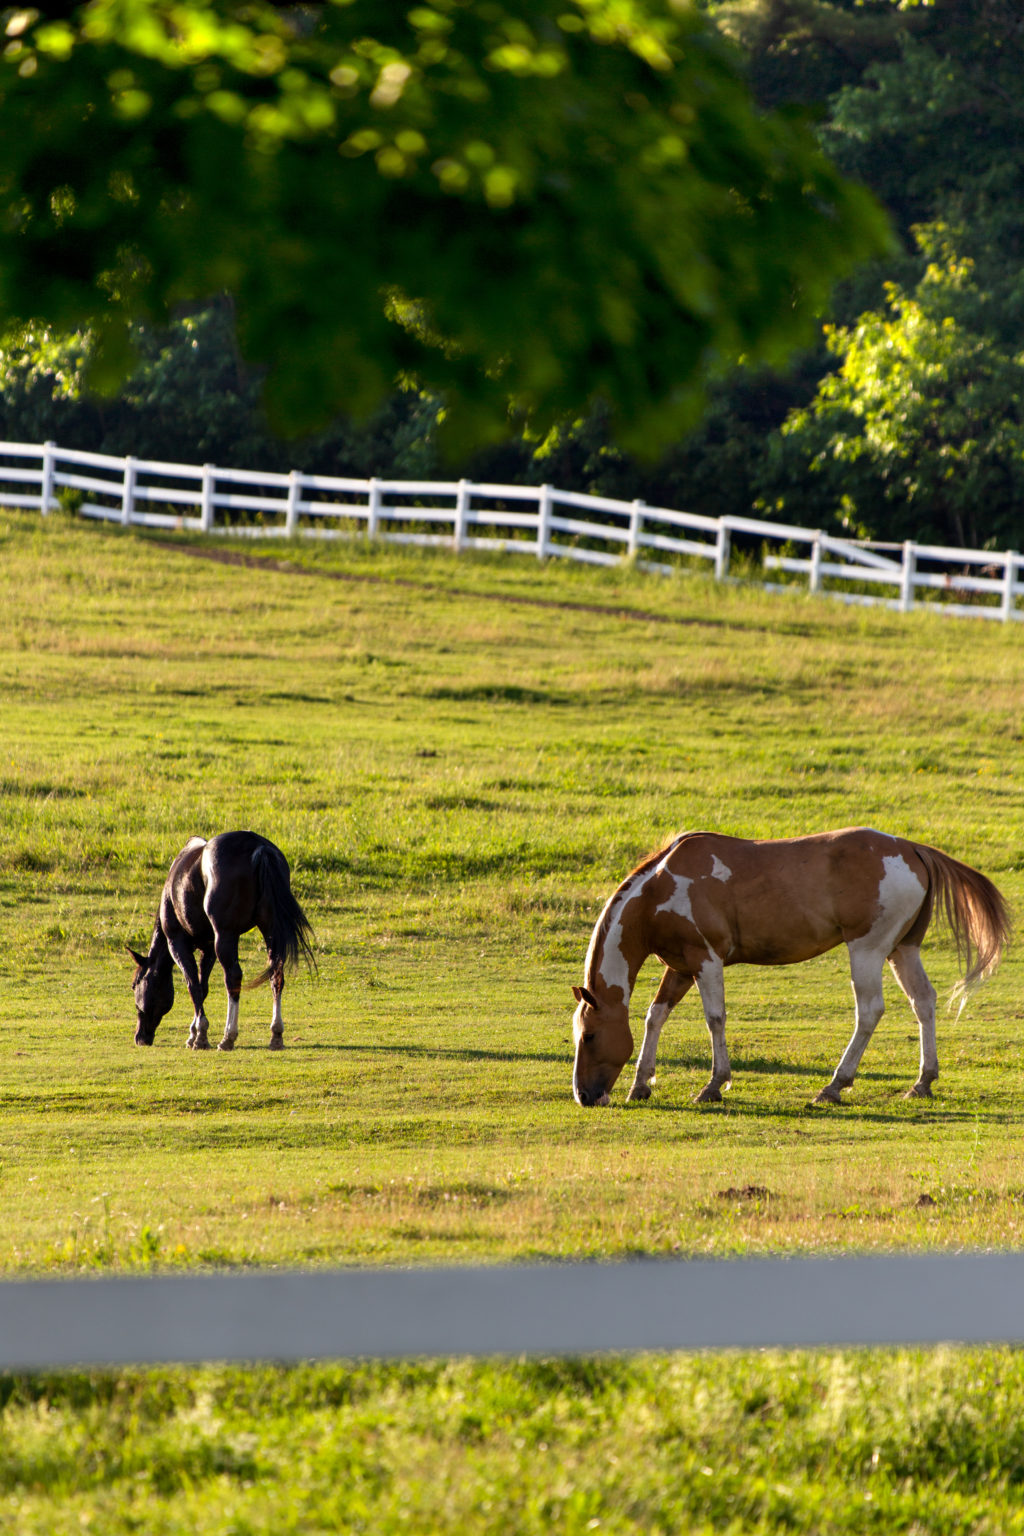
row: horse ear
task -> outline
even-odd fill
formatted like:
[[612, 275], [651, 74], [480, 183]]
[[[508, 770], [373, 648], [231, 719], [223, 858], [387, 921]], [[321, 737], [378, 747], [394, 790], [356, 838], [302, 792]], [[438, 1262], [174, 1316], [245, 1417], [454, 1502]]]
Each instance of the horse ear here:
[[148, 963], [148, 957], [140, 954], [129, 945], [125, 943], [125, 948], [135, 961], [140, 968], [144, 968]]
[[585, 1002], [591, 1007], [596, 1009], [598, 1006], [597, 1000], [588, 988], [573, 986], [572, 988], [573, 996], [577, 1002]]

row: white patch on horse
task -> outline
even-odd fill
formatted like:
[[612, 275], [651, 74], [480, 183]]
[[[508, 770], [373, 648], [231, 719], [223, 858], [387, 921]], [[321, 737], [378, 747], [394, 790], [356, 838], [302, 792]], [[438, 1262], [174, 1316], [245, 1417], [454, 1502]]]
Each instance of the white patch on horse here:
[[633, 1091], [652, 1085], [655, 1079], [655, 1067], [657, 1048], [663, 1026], [669, 1016], [671, 1010], [666, 1004], [652, 1001], [646, 1013], [643, 1043], [634, 1078]]
[[607, 989], [620, 988], [624, 1002], [629, 1000], [630, 993], [630, 979], [628, 962], [622, 952], [623, 914], [625, 907], [639, 892], [650, 876], [649, 871], [642, 871], [611, 898], [595, 927], [586, 961], [586, 976], [591, 977], [597, 938], [608, 919], [597, 973]]
[[712, 866], [711, 877], [724, 883], [728, 881], [731, 877], [732, 872], [717, 855], [713, 855], [713, 862]]
[[[671, 875], [675, 885], [675, 889], [668, 899], [656, 908], [656, 912], [668, 911], [693, 923], [694, 919], [689, 893], [694, 882], [692, 878], [678, 875], [671, 871], [665, 871]], [[659, 874], [664, 867], [664, 863], [658, 869]]]
[[924, 897], [926, 888], [918, 876], [909, 866], [901, 854], [884, 856], [882, 861], [884, 873], [880, 882], [878, 895], [880, 914], [882, 918], [911, 916], [915, 913]]
[[239, 998], [237, 994], [233, 995], [229, 993], [227, 1004], [227, 1015], [223, 1037], [218, 1048], [222, 1050], [228, 1050], [232, 1049], [239, 1033]]

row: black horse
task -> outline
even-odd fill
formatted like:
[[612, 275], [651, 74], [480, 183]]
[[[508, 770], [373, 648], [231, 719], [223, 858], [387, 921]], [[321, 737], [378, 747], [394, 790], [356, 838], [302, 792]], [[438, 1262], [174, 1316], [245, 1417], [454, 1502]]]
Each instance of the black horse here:
[[[285, 964], [296, 964], [301, 953], [314, 970], [311, 926], [291, 891], [289, 866], [282, 852], [271, 841], [251, 831], [232, 831], [207, 840], [194, 836], [172, 863], [162, 894], [148, 954], [144, 956], [127, 946], [138, 966], [132, 984], [137, 1012], [136, 1045], [152, 1045], [158, 1023], [172, 1008], [174, 997], [173, 967], [176, 962], [185, 979], [194, 1011], [187, 1044], [190, 1049], [210, 1049], [204, 1004], [215, 958], [223, 968], [228, 996], [227, 1022], [219, 1050], [232, 1050], [237, 1036], [242, 971], [238, 959], [238, 936], [257, 926], [267, 948], [268, 966], [249, 986], [271, 981], [273, 997], [270, 1049], [283, 1048], [282, 996]], [[195, 951], [202, 957], [197, 969]]]

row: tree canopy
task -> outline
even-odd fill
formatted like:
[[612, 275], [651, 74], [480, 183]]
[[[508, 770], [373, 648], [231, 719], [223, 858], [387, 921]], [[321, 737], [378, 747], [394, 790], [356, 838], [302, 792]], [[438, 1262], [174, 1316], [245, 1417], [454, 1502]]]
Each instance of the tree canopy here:
[[904, 240], [904, 255], [877, 275], [885, 281], [863, 312], [853, 306], [826, 330], [832, 368], [809, 403], [796, 409], [769, 450], [762, 489], [763, 505], [828, 526], [838, 523], [880, 536], [999, 547], [1024, 545], [1024, 268], [1024, 14], [1008, 0], [933, 0], [903, 32], [897, 57], [876, 60], [834, 96], [822, 137], [840, 165], [868, 181], [885, 201]]
[[887, 222], [871, 195], [833, 169], [802, 117], [760, 110], [751, 98], [738, 53], [693, 6], [658, 0], [352, 0], [279, 7], [256, 0], [95, 0], [80, 6], [0, 10], [6, 40], [0, 59], [0, 326], [91, 327], [90, 368], [99, 383], [124, 375], [132, 321], [160, 321], [223, 293], [232, 297], [243, 356], [267, 373], [268, 400], [279, 424], [310, 429], [340, 410], [368, 413], [405, 377], [443, 394], [461, 436], [492, 437], [506, 426], [509, 399], [544, 425], [597, 399], [613, 410], [628, 442], [654, 447], [690, 421], [709, 380], [739, 358], [775, 363], [810, 336], [835, 278], [886, 247]]

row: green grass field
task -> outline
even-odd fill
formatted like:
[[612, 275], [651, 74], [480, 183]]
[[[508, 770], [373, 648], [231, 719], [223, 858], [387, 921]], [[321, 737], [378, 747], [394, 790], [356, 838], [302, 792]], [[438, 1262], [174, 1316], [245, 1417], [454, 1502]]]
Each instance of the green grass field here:
[[[637, 859], [685, 826], [763, 837], [865, 821], [936, 844], [986, 871], [1021, 909], [1024, 830], [1017, 804], [1024, 700], [1018, 629], [920, 614], [908, 618], [679, 577], [345, 546], [279, 547], [227, 564], [135, 534], [13, 514], [0, 519], [0, 971], [6, 1014], [0, 1066], [0, 1264], [7, 1276], [155, 1267], [435, 1262], [1019, 1245], [1024, 1221], [1021, 964], [1016, 949], [963, 1013], [940, 1021], [940, 1080], [933, 1103], [903, 1101], [918, 1065], [914, 1020], [897, 988], [843, 1109], [810, 1108], [853, 1027], [844, 953], [795, 968], [728, 972], [733, 1088], [720, 1108], [693, 1105], [711, 1057], [698, 1003], [689, 997], [664, 1034], [654, 1099], [585, 1113], [571, 1102], [571, 994], [602, 901]], [[1024, 1438], [1016, 1428], [1024, 1376], [1015, 1354], [881, 1355], [271, 1372], [133, 1372], [7, 1381], [0, 1493], [19, 1530], [192, 1531], [467, 1529], [923, 1530], [1024, 1530]], [[239, 1048], [231, 1055], [183, 1050], [190, 1014], [183, 988], [151, 1051], [135, 1049], [127, 941], [145, 947], [167, 865], [189, 835], [249, 825], [281, 844], [317, 936], [318, 976], [297, 975], [285, 989], [286, 1052], [267, 1052], [270, 996], [243, 993]], [[925, 962], [943, 994], [957, 975], [951, 943], [935, 932]], [[219, 1038], [224, 992], [216, 974], [208, 1010]], [[657, 980], [653, 963], [636, 993], [640, 1016]]]

